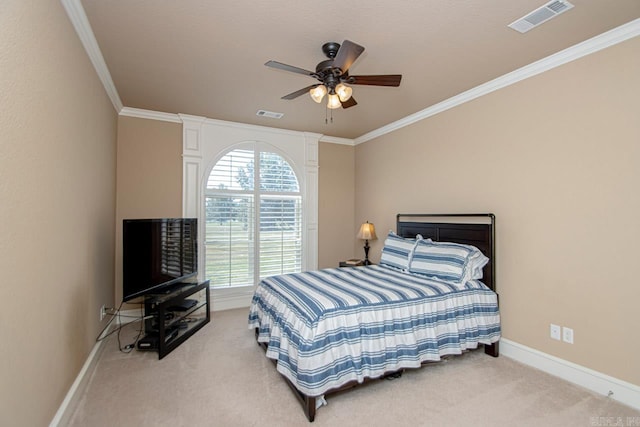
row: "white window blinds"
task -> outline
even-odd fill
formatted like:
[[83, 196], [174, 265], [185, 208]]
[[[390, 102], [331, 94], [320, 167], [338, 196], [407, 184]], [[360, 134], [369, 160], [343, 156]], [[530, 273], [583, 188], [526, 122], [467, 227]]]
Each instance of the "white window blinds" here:
[[255, 284], [255, 278], [262, 278], [271, 275], [301, 271], [302, 261], [302, 201], [298, 180], [288, 162], [279, 154], [263, 151], [237, 149], [229, 152], [218, 161], [209, 175], [205, 192], [205, 214], [206, 218], [205, 241], [205, 275], [214, 287], [246, 286]]

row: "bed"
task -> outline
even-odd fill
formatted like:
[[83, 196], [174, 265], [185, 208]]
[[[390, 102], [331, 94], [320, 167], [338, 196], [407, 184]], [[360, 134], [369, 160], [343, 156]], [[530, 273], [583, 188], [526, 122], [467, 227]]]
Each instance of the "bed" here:
[[255, 330], [256, 339], [299, 399], [308, 420], [313, 421], [326, 396], [372, 379], [400, 375], [402, 371], [481, 347], [492, 357], [499, 355], [500, 322], [495, 281], [495, 215], [488, 214], [397, 214], [396, 232], [390, 231], [385, 240], [379, 264], [345, 268], [333, 268], [269, 277], [261, 281], [255, 291], [249, 312], [248, 327]]

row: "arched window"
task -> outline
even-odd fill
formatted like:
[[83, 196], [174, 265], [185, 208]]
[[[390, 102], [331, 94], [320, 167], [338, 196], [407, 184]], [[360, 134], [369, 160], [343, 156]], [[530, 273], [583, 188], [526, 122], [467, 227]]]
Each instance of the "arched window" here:
[[235, 149], [228, 152], [217, 161], [208, 177], [204, 193], [205, 205], [205, 276], [214, 288], [253, 285], [260, 279], [271, 275], [298, 272], [302, 270], [302, 195], [297, 177], [290, 164], [280, 154], [256, 149]]

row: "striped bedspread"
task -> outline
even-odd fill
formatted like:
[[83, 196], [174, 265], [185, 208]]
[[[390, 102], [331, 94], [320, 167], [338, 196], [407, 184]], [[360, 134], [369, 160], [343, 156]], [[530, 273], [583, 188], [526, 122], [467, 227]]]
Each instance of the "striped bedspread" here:
[[480, 344], [490, 344], [500, 339], [500, 322], [496, 294], [479, 281], [471, 281], [461, 285], [431, 279], [379, 266], [328, 269], [270, 277], [261, 281], [254, 294], [249, 315], [249, 329], [259, 328], [258, 341], [268, 343], [267, 357], [277, 360], [277, 370], [294, 384], [297, 389], [308, 396], [318, 396], [354, 380], [361, 382], [366, 378], [375, 378], [399, 369], [418, 367], [424, 361], [438, 361], [444, 355], [460, 354], [463, 350], [475, 348]]

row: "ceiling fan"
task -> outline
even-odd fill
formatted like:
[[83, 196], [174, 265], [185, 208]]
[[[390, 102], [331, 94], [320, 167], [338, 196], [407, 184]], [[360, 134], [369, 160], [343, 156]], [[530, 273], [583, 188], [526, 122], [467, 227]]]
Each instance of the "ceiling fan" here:
[[326, 43], [322, 46], [322, 50], [329, 59], [322, 61], [317, 64], [315, 72], [271, 60], [265, 63], [266, 66], [309, 76], [317, 79], [320, 83], [314, 84], [286, 95], [281, 99], [292, 100], [308, 92], [316, 103], [320, 103], [325, 95], [328, 94], [327, 108], [332, 109], [341, 107], [348, 108], [358, 104], [351, 95], [353, 89], [347, 85], [366, 85], [399, 87], [402, 78], [401, 74], [384, 75], [350, 76], [348, 72], [350, 67], [366, 48], [348, 40], [344, 40], [342, 44], [331, 42]]

